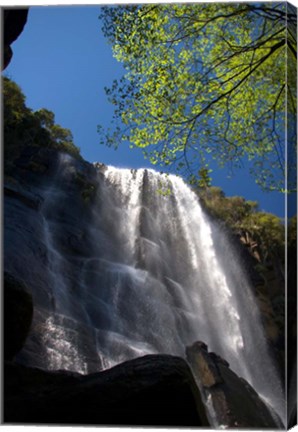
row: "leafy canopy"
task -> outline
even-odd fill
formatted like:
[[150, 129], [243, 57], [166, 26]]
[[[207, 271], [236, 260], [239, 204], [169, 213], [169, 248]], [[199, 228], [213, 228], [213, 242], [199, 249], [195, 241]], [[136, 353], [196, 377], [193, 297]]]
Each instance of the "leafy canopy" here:
[[20, 87], [13, 81], [4, 76], [2, 80], [3, 88], [3, 101], [4, 147], [5, 165], [9, 164], [19, 155], [23, 148], [29, 145], [55, 148], [62, 151], [70, 154], [81, 160], [80, 150], [73, 142], [73, 137], [71, 131], [55, 123], [55, 117], [54, 113], [44, 108], [34, 112], [26, 106], [25, 97]]
[[[244, 161], [249, 160], [252, 173], [257, 181], [264, 189], [285, 191], [284, 177], [286, 168], [285, 137], [286, 105], [288, 109], [287, 121], [292, 128], [291, 138], [295, 141], [296, 89], [296, 14], [287, 3], [174, 3], [174, 4], [115, 6], [103, 7], [101, 15], [104, 33], [112, 45], [114, 56], [122, 63], [128, 72], [119, 81], [115, 80], [111, 88], [105, 88], [110, 100], [115, 105], [114, 124], [106, 131], [99, 125], [102, 142], [109, 145], [117, 145], [122, 140], [129, 140], [132, 147], [140, 147], [152, 163], [171, 168], [188, 177], [191, 183], [196, 183], [199, 170], [208, 170], [208, 165], [213, 158], [220, 166], [241, 167]], [[295, 184], [285, 186], [289, 189], [294, 188]], [[295, 164], [295, 157], [290, 161]]]

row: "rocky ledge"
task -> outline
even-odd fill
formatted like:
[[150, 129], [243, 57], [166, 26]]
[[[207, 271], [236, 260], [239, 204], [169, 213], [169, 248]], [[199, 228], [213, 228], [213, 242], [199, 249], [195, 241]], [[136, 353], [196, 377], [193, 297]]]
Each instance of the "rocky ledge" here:
[[[166, 427], [207, 427], [277, 429], [282, 429], [282, 425], [274, 418], [266, 405], [250, 385], [231, 370], [227, 362], [214, 353], [208, 353], [207, 346], [202, 342], [197, 342], [186, 350], [191, 368], [183, 358], [167, 355], [149, 355], [124, 362], [108, 370], [92, 374], [85, 375], [64, 371], [46, 371], [36, 368], [31, 368], [7, 361], [4, 368], [4, 422], [18, 424], [103, 425], [157, 426]], [[212, 410], [206, 408], [206, 400], [208, 407], [212, 402]]]
[[6, 363], [4, 374], [4, 389], [5, 393], [4, 418], [4, 423], [41, 424], [111, 425], [182, 426], [201, 426], [208, 427], [209, 423], [206, 416], [204, 406], [189, 367], [183, 359], [166, 355], [150, 355], [123, 363], [105, 371], [85, 376], [68, 372], [50, 372], [18, 365], [10, 362]]
[[244, 379], [235, 374], [230, 368], [228, 362], [213, 352], [208, 352], [208, 348], [205, 343], [198, 341], [186, 349], [187, 358], [195, 378], [201, 390], [202, 396], [208, 403], [215, 415], [214, 422], [215, 426], [227, 428], [267, 428], [272, 429], [283, 428], [282, 424], [275, 413], [274, 416], [270, 410], [250, 384]]

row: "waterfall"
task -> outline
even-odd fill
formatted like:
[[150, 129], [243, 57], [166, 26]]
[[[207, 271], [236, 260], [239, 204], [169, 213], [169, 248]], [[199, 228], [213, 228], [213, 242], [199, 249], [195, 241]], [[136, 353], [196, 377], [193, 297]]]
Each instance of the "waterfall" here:
[[[102, 201], [109, 204], [101, 209], [101, 217], [110, 217], [111, 231], [115, 236], [112, 241], [121, 252], [115, 263], [111, 257], [109, 263], [113, 280], [109, 285], [114, 290], [113, 301], [115, 317], [122, 327], [116, 330], [117, 334], [124, 335], [131, 348], [138, 354], [164, 352], [184, 356], [185, 347], [197, 340], [205, 341], [210, 349], [226, 359], [237, 374], [243, 377], [283, 416], [282, 409], [283, 405], [282, 388], [269, 354], [257, 306], [246, 276], [228, 238], [216, 225], [212, 224], [202, 209], [197, 196], [179, 177], [160, 174], [152, 170], [121, 170], [110, 167], [106, 170]], [[118, 362], [116, 357], [111, 362]]]
[[[185, 347], [198, 340], [204, 341], [210, 349], [227, 360], [234, 371], [249, 382], [261, 396], [265, 398], [283, 419], [283, 406], [282, 389], [269, 354], [259, 315], [251, 289], [233, 248], [225, 234], [211, 222], [203, 211], [196, 195], [180, 178], [143, 169], [135, 170], [107, 167], [97, 173], [97, 191], [84, 232], [88, 251], [76, 256], [64, 254], [58, 215], [66, 201], [67, 193], [59, 184], [46, 193], [42, 211], [44, 236], [43, 241], [47, 248], [48, 276], [51, 281], [50, 306], [41, 308], [44, 351], [38, 358], [35, 351], [30, 363], [50, 369], [68, 369], [83, 373], [107, 368], [129, 359], [148, 354], [165, 353], [185, 357]], [[60, 167], [65, 177], [72, 168], [66, 159]]]

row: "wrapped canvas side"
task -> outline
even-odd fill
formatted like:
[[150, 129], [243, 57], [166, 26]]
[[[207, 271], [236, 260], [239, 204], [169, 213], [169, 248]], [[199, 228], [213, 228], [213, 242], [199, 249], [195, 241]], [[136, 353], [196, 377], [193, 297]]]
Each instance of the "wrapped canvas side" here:
[[287, 76], [286, 120], [286, 139], [287, 161], [286, 184], [287, 189], [286, 216], [287, 225], [286, 230], [286, 303], [286, 342], [287, 352], [286, 365], [287, 387], [287, 424], [288, 428], [294, 427], [297, 423], [297, 215], [297, 194], [296, 190], [297, 180], [297, 119], [296, 115], [297, 109], [297, 59], [291, 52], [295, 43], [297, 44], [297, 8], [287, 3], [288, 26], [287, 27], [287, 66], [286, 70]]

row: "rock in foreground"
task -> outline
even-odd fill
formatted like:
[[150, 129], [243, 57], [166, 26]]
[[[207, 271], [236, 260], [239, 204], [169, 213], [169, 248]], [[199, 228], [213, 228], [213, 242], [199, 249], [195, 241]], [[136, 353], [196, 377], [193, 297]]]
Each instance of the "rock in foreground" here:
[[256, 392], [247, 381], [242, 378], [237, 376], [229, 367], [228, 363], [215, 353], [209, 352], [206, 344], [199, 341], [187, 348], [187, 357], [195, 377], [204, 397], [212, 407], [216, 417], [215, 424], [229, 428], [268, 428], [273, 429], [282, 428], [282, 424], [278, 420], [278, 415], [273, 416], [269, 409]]
[[6, 364], [4, 373], [5, 385], [4, 423], [12, 423], [98, 425], [102, 424], [111, 425], [179, 426], [200, 426], [205, 427], [209, 425], [201, 398], [189, 367], [183, 359], [167, 355], [152, 355], [125, 362], [109, 370], [85, 376], [67, 372], [48, 372], [11, 363]]

